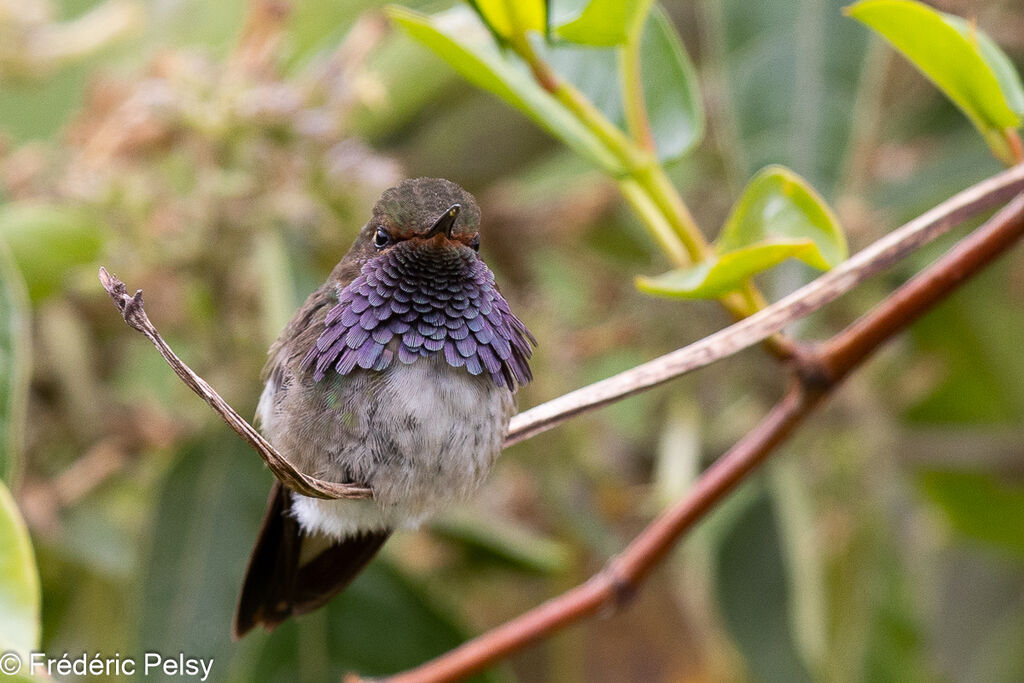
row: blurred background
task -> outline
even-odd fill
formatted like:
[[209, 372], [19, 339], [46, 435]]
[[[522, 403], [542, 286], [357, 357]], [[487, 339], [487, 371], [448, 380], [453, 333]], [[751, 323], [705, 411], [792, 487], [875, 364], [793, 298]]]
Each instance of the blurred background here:
[[[347, 670], [380, 675], [419, 663], [587, 578], [761, 417], [783, 390], [785, 374], [758, 348], [510, 448], [477, 498], [416, 532], [399, 533], [365, 574], [325, 610], [232, 644], [229, 619], [272, 478], [258, 457], [176, 378], [147, 341], [125, 326], [95, 277], [101, 263], [145, 295], [148, 313], [174, 349], [246, 416], [255, 409], [266, 350], [293, 311], [344, 253], [379, 193], [405, 176], [449, 177], [476, 194], [485, 216], [482, 251], [513, 307], [541, 341], [520, 406], [526, 408], [705, 336], [729, 321], [713, 303], [654, 300], [633, 289], [633, 276], [663, 272], [667, 265], [608, 180], [505, 105], [471, 88], [425, 50], [389, 28], [372, 0], [0, 0], [0, 230], [9, 260], [25, 280], [31, 352], [4, 363], [5, 383], [28, 381], [23, 457], [13, 491], [32, 533], [43, 587], [43, 649], [51, 654], [164, 652], [215, 658], [215, 681], [337, 680]], [[687, 538], [625, 612], [571, 628], [527, 650], [483, 678], [498, 681], [842, 681], [1024, 681], [1024, 444], [1024, 258], [1018, 250], [985, 273], [873, 359], [803, 430]], [[664, 3], [699, 68], [710, 130], [703, 144], [670, 171], [703, 226], [719, 226], [748, 177], [768, 163], [784, 163], [809, 180], [838, 211], [854, 251], [950, 195], [1000, 169], [970, 125], [928, 82], [830, 0], [670, 0]], [[952, 243], [954, 235], [792, 329], [806, 340], [831, 335]], [[1024, 64], [1024, 8], [1017, 2], [945, 0], [931, 4], [976, 20], [1019, 64]], [[812, 276], [798, 265], [773, 272], [760, 283], [776, 299]]]

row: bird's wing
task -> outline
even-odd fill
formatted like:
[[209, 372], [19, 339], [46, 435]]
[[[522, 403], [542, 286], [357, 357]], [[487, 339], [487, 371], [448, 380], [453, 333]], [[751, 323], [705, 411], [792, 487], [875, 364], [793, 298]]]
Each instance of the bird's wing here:
[[283, 386], [301, 373], [300, 362], [325, 328], [324, 320], [329, 310], [338, 301], [335, 286], [326, 283], [310, 295], [293, 317], [268, 351], [268, 358], [261, 373], [264, 386], [256, 412], [256, 421], [263, 431], [272, 430], [271, 421]]
[[261, 378], [264, 382], [273, 381], [279, 385], [284, 373], [288, 370], [297, 370], [302, 359], [324, 330], [324, 321], [328, 311], [338, 302], [338, 293], [335, 285], [328, 282], [312, 293], [292, 318], [268, 352], [268, 359], [261, 373]]

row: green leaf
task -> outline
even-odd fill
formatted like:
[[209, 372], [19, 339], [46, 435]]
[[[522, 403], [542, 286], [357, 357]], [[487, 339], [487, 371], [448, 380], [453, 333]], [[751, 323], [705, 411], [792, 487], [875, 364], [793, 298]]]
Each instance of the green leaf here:
[[983, 136], [996, 156], [1006, 162], [1014, 162], [1014, 157], [1005, 136], [1006, 130], [1019, 127], [1024, 95], [1020, 82], [1009, 61], [996, 45], [976, 28], [958, 17], [944, 14], [913, 0], [864, 0], [847, 8], [846, 13], [882, 35], [909, 59], [919, 70], [936, 84], [967, 116]]
[[548, 31], [548, 2], [544, 0], [468, 0], [470, 4], [497, 39], [513, 42], [517, 36], [525, 36], [527, 30], [547, 35]]
[[605, 47], [618, 46], [626, 43], [636, 32], [646, 16], [654, 0], [591, 0], [575, 18], [556, 28], [554, 32], [556, 37], [578, 44]]
[[921, 474], [920, 483], [926, 496], [941, 508], [954, 528], [961, 534], [1011, 553], [1024, 560], [1024, 485], [1007, 483], [988, 473], [967, 471], [932, 471]]
[[5, 683], [38, 683], [42, 681], [50, 679], [35, 678], [23, 673], [18, 673], [12, 676], [7, 676], [3, 679]]
[[681, 157], [701, 141], [704, 134], [705, 123], [703, 106], [696, 71], [673, 24], [659, 7], [650, 13], [642, 38], [641, 57], [647, 111], [660, 162], [668, 163]]
[[[705, 118], [695, 69], [673, 24], [659, 7], [650, 12], [644, 27], [640, 56], [644, 78], [644, 93], [647, 112], [660, 162], [668, 163], [681, 157], [701, 141], [704, 133]], [[571, 82], [593, 102], [609, 120], [624, 128], [625, 118], [618, 83], [618, 50], [568, 45], [539, 46], [535, 47], [562, 77]]]
[[[381, 559], [375, 559], [353, 583], [323, 608], [283, 624], [271, 634], [253, 633], [246, 637], [242, 648], [232, 647], [235, 655], [229, 664], [234, 675], [226, 679], [239, 681], [340, 681], [353, 671], [368, 677], [385, 677], [415, 666], [444, 653], [465, 641], [469, 634], [455, 625], [451, 617], [433, 604], [427, 591]], [[487, 672], [470, 679], [470, 683], [482, 683], [502, 680], [497, 673]]]
[[778, 520], [778, 528], [790, 589], [789, 612], [792, 632], [797, 651], [806, 667], [821, 679], [828, 659], [829, 614], [826, 561], [826, 552], [819, 541], [818, 519], [813, 487], [798, 463], [794, 460], [780, 459], [773, 462], [769, 469], [770, 483], [769, 490]]
[[743, 191], [716, 243], [716, 250], [722, 254], [769, 240], [810, 240], [816, 248], [803, 253], [799, 258], [811, 266], [823, 270], [833, 267], [845, 259], [848, 253], [846, 241], [837, 219], [823, 199], [800, 176], [781, 166], [769, 166], [758, 173]]
[[52, 295], [63, 289], [69, 271], [76, 266], [93, 263], [98, 258], [103, 241], [102, 226], [83, 211], [32, 203], [13, 203], [0, 208], [0, 237], [6, 240], [14, 260], [23, 276], [31, 299], [37, 301]]
[[22, 448], [28, 388], [29, 371], [31, 363], [29, 331], [30, 327], [28, 306], [24, 283], [11, 258], [6, 243], [0, 238], [0, 482], [12, 482], [17, 474]]
[[767, 241], [742, 248], [714, 257], [695, 265], [670, 271], [661, 275], [652, 277], [639, 276], [636, 281], [638, 289], [650, 294], [683, 298], [717, 298], [742, 286], [747, 279], [773, 267], [789, 258], [798, 258], [805, 261], [816, 260], [816, 247], [810, 239], [789, 241]]
[[379, 102], [373, 100], [356, 102], [350, 117], [353, 134], [368, 139], [371, 143], [392, 137], [400, 131], [412, 129], [410, 124], [436, 103], [444, 100], [453, 85], [461, 82], [461, 77], [442, 63], [440, 58], [426, 51], [407, 34], [395, 30], [366, 57], [366, 70], [374, 76], [388, 96], [383, 111]]
[[5, 486], [0, 482], [0, 652], [15, 650], [23, 655], [38, 648], [40, 635], [40, 608], [41, 604], [39, 578], [28, 532], [13, 499]]
[[716, 243], [716, 255], [703, 262], [654, 277], [637, 278], [637, 286], [643, 291], [657, 295], [688, 298], [716, 298], [743, 285], [750, 277], [771, 268], [789, 258], [796, 258], [817, 269], [827, 270], [846, 258], [847, 246], [837, 220], [825, 203], [802, 178], [782, 167], [774, 166], [762, 170], [747, 186], [733, 210]]
[[511, 56], [502, 55], [490, 35], [473, 12], [463, 6], [430, 17], [401, 7], [389, 7], [388, 16], [411, 36], [436, 54], [474, 85], [495, 95], [522, 112], [577, 153], [611, 174], [622, 173], [622, 167], [601, 141], [549, 94], [536, 83], [526, 66]]
[[[290, 8], [288, 19], [288, 50], [287, 61], [290, 67], [300, 66], [318, 52], [335, 49], [344, 38], [345, 33], [351, 29], [360, 14], [378, 6], [377, 0], [348, 0], [344, 2], [307, 2], [297, 3]], [[185, 13], [196, 8], [189, 8], [186, 3], [175, 6], [174, 11]]]
[[1021, 82], [1020, 76], [1012, 62], [1003, 50], [983, 31], [974, 23], [957, 16], [949, 14], [942, 14], [943, 18], [955, 28], [969, 41], [976, 46], [988, 66], [995, 75], [1008, 105], [1019, 118], [1024, 115], [1024, 86]]

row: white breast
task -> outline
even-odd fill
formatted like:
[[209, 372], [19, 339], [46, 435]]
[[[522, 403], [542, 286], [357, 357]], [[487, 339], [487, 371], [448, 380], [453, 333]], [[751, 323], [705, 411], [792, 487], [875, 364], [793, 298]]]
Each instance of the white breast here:
[[[373, 405], [352, 406], [361, 443], [343, 449], [344, 469], [374, 489], [373, 501], [325, 500], [294, 496], [292, 511], [305, 530], [343, 538], [364, 531], [416, 526], [448, 503], [468, 497], [479, 485], [500, 451], [508, 421], [514, 409], [514, 395], [485, 377], [474, 377], [463, 369], [449, 368], [439, 354], [408, 365], [397, 364], [382, 373], [367, 373], [352, 380], [369, 382], [363, 395], [372, 397]], [[275, 432], [274, 397], [265, 391], [259, 407], [263, 427], [269, 434]]]

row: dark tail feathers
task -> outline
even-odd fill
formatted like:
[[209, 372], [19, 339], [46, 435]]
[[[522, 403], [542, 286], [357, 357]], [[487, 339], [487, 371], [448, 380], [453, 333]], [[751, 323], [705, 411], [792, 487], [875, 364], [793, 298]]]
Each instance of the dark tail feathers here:
[[258, 624], [270, 631], [291, 616], [303, 614], [321, 607], [350, 584], [375, 555], [390, 535], [390, 531], [373, 532], [346, 539], [328, 547], [303, 566], [299, 566], [303, 536], [297, 521], [288, 513], [291, 493], [279, 482], [275, 482], [270, 495], [264, 521], [251, 556], [234, 618], [233, 635], [237, 640]]

